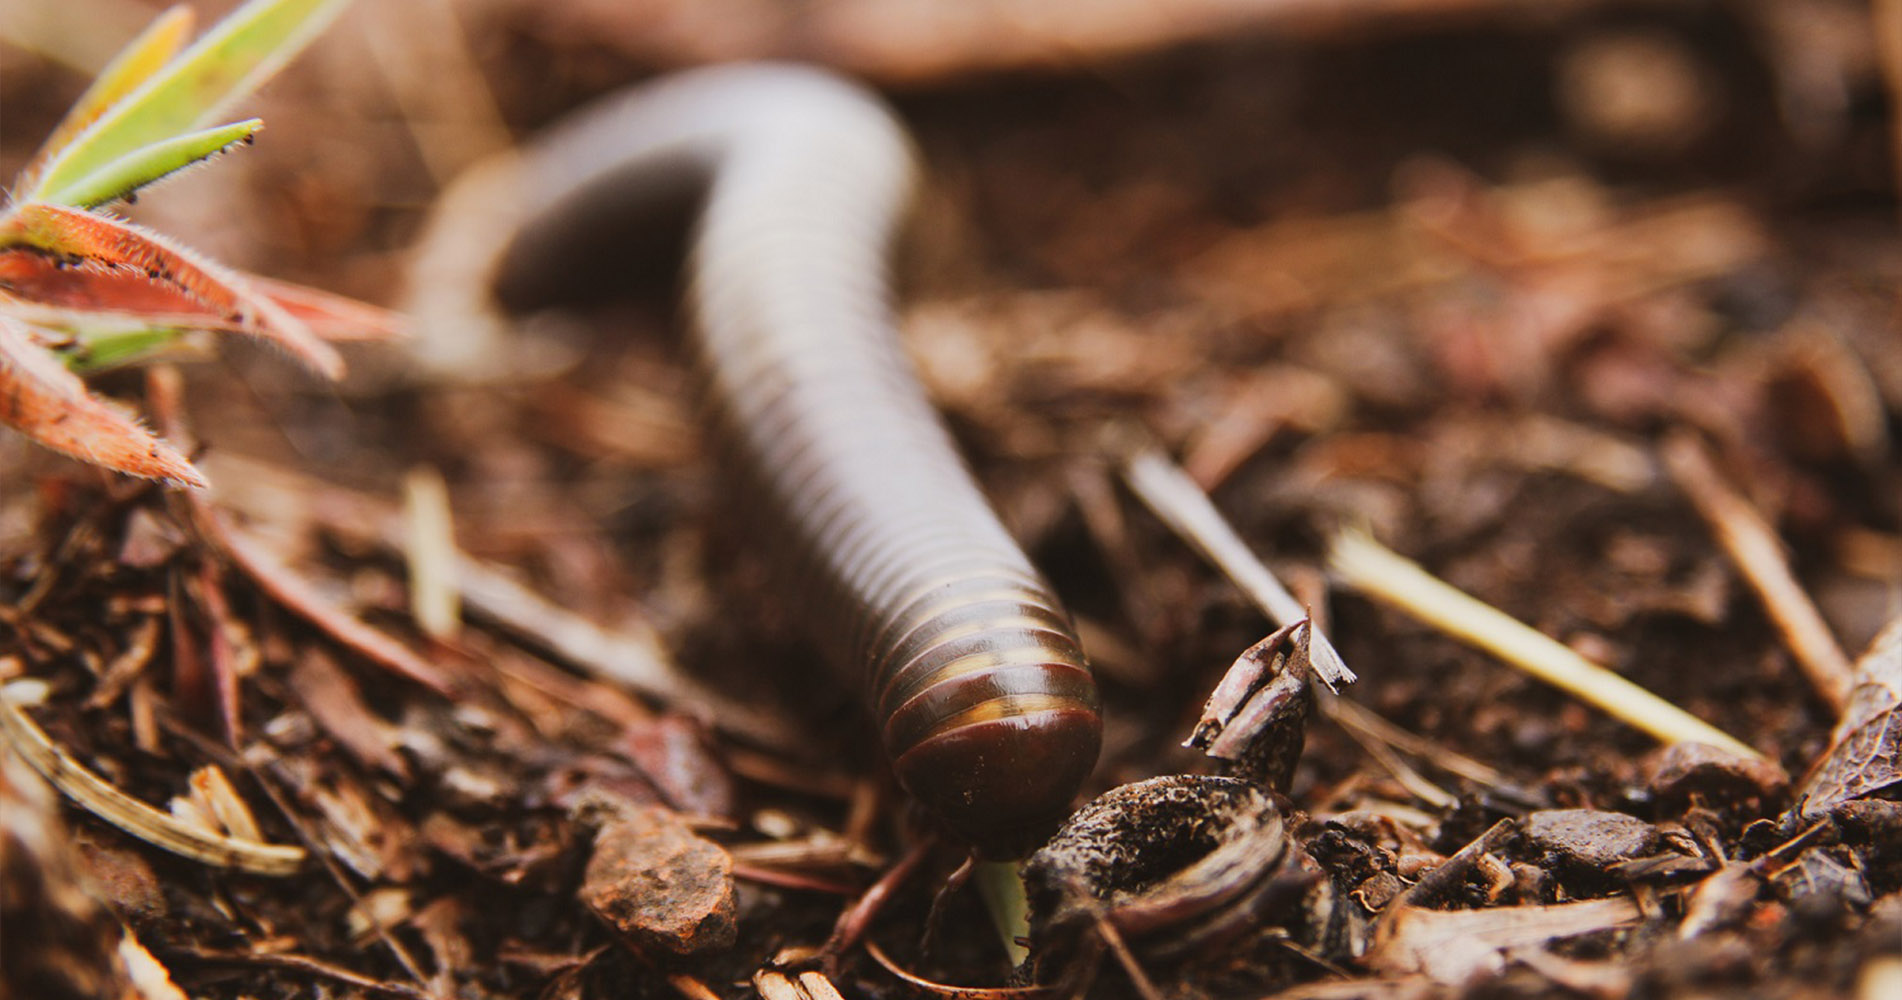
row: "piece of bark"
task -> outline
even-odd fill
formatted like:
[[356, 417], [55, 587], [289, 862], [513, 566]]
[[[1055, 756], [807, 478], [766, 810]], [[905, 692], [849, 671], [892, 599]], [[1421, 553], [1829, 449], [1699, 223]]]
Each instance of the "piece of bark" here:
[[1551, 941], [1635, 923], [1641, 915], [1637, 904], [1625, 896], [1567, 904], [1454, 911], [1429, 910], [1403, 904], [1392, 908], [1382, 920], [1376, 946], [1365, 959], [1369, 966], [1387, 972], [1422, 973], [1443, 984], [1458, 985], [1504, 970], [1508, 950], [1542, 946]]
[[1652, 824], [1626, 814], [1588, 809], [1538, 810], [1521, 820], [1521, 831], [1527, 845], [1549, 864], [1569, 870], [1599, 872], [1620, 861], [1652, 853], [1658, 845], [1660, 831]]

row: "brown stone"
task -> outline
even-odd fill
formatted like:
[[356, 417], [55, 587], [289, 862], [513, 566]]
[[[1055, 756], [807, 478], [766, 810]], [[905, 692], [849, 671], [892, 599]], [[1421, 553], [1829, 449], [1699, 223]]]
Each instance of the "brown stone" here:
[[723, 848], [696, 834], [676, 813], [657, 807], [632, 807], [612, 813], [599, 830], [578, 897], [604, 922], [640, 949], [684, 956], [730, 947], [736, 938], [736, 905], [731, 858]]

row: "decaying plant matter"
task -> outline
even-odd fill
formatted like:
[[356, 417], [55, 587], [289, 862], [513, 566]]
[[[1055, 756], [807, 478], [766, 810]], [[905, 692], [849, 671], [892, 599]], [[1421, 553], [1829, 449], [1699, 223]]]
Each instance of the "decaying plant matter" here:
[[[216, 489], [172, 491], [0, 441], [0, 919], [0, 986], [16, 995], [580, 1000], [604, 996], [1118, 998], [1888, 997], [1902, 965], [1893, 594], [1902, 578], [1895, 208], [1892, 4], [1565, 4], [1563, 10], [1472, 0], [1415, 5], [1202, 3], [1163, 26], [1150, 6], [1092, 0], [1042, 22], [1023, 4], [433, 1], [361, 5], [257, 105], [275, 137], [126, 207], [92, 199], [247, 134], [237, 115], [182, 119], [13, 193], [0, 260], [6, 354], [28, 431], [77, 452], [93, 405], [142, 434], [96, 452], [135, 467], [155, 441]], [[912, 133], [928, 180], [899, 260], [902, 338], [988, 499], [1069, 609], [1099, 677], [1105, 753], [1064, 833], [1033, 861], [1029, 922], [1004, 900], [1014, 865], [973, 866], [905, 801], [849, 693], [829, 679], [715, 479], [672, 309], [681, 230], [662, 217], [519, 246], [547, 279], [499, 289], [515, 316], [480, 379], [439, 385], [378, 344], [350, 349], [351, 380], [310, 379], [337, 335], [389, 319], [247, 273], [284, 274], [389, 302], [432, 193], [465, 162], [593, 97], [710, 52], [827, 55], [868, 73]], [[15, 141], [51, 134], [83, 78], [8, 47], [0, 153], [10, 171], [47, 164]], [[189, 327], [274, 342], [304, 361], [102, 370]], [[92, 0], [0, 13], [0, 36], [91, 68], [86, 49], [30, 36], [61, 19], [131, 38], [150, 11]], [[132, 76], [192, 75], [188, 27], [173, 13], [135, 47]], [[243, 225], [190, 238], [244, 272], [179, 247], [180, 215]], [[240, 4], [263, 25], [328, 4]], [[154, 436], [105, 397], [139, 398]], [[21, 919], [44, 961], [15, 961]]]

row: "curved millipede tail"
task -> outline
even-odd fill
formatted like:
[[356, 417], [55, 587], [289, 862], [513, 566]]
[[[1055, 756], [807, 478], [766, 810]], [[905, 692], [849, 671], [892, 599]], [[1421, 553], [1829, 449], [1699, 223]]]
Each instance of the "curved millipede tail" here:
[[910, 143], [887, 109], [863, 89], [815, 69], [760, 65], [692, 70], [609, 101], [572, 118], [512, 167], [534, 228], [584, 216], [605, 201], [624, 206], [705, 189], [687, 274], [694, 350], [715, 443], [751, 526], [822, 649], [866, 691], [900, 782], [948, 825], [993, 857], [1014, 856], [1034, 847], [1060, 820], [1098, 755], [1101, 726], [1095, 685], [1065, 612], [983, 498], [899, 347], [887, 284], [887, 243], [915, 183]]

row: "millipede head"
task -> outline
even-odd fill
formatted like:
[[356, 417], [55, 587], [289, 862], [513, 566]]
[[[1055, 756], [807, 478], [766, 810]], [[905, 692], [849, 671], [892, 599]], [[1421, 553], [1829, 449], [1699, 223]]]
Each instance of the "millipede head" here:
[[901, 783], [955, 832], [969, 839], [987, 858], [1022, 857], [1044, 841], [1068, 812], [1068, 807], [1096, 762], [1101, 742], [1101, 719], [1091, 707], [1076, 705], [1013, 714], [954, 726], [923, 740], [896, 756], [893, 767]]

